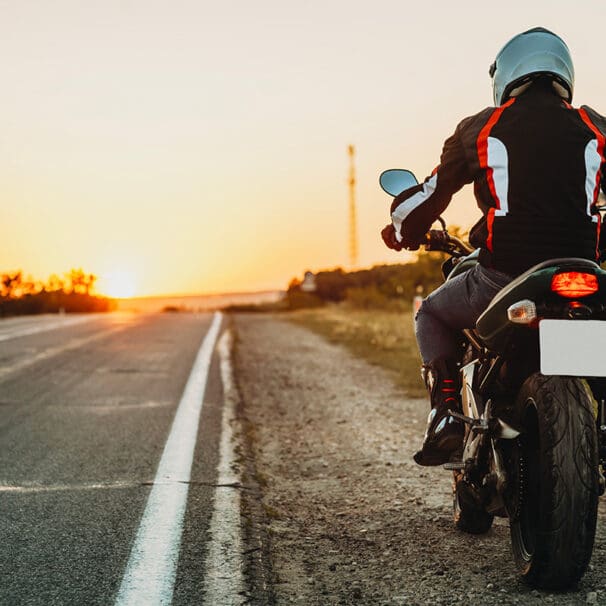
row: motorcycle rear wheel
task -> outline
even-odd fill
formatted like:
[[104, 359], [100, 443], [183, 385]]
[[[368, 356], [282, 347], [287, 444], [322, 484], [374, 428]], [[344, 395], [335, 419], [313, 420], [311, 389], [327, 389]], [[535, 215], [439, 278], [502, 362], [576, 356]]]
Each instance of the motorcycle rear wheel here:
[[523, 431], [513, 450], [510, 478], [511, 488], [508, 507], [512, 545], [515, 562], [524, 580], [531, 586], [547, 589], [565, 589], [576, 585], [588, 567], [592, 552], [596, 527], [599, 487], [597, 437], [592, 396], [585, 382], [577, 378], [540, 375], [536, 373], [526, 380], [517, 398], [516, 408]]

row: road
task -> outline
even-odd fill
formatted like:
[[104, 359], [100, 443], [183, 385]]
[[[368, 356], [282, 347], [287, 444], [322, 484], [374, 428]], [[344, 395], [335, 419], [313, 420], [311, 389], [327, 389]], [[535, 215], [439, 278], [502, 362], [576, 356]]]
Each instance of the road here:
[[[216, 601], [209, 592], [223, 590], [208, 578], [220, 577], [208, 561], [208, 553], [221, 552], [214, 543], [213, 524], [217, 526], [214, 504], [222, 499], [224, 510], [234, 506], [228, 495], [238, 491], [219, 474], [229, 475], [229, 464], [219, 458], [229, 444], [221, 446], [224, 409], [221, 373], [224, 369], [215, 344], [221, 333], [222, 317], [210, 314], [165, 314], [147, 315], [110, 314], [79, 317], [53, 316], [0, 320], [0, 605], [26, 604], [198, 604]], [[225, 578], [233, 593], [226, 603], [242, 603], [240, 580]]]
[[[451, 519], [450, 475], [441, 469], [420, 469], [410, 459], [419, 442], [426, 415], [426, 401], [409, 399], [385, 372], [279, 316], [246, 313], [228, 319], [212, 314], [54, 316], [0, 320], [0, 605], [221, 605], [261, 604], [472, 605], [606, 604], [606, 502], [602, 499], [592, 563], [578, 587], [565, 594], [533, 590], [519, 581], [511, 559], [507, 520], [497, 519], [488, 534], [477, 537], [454, 531]], [[230, 338], [235, 339], [231, 368]]]

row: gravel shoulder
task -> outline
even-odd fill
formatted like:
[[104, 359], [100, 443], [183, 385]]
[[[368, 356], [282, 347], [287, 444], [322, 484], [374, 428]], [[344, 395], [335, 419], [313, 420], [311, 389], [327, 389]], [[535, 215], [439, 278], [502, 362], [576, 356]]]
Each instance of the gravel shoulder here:
[[241, 415], [246, 427], [258, 491], [244, 491], [251, 514], [248, 521], [255, 534], [264, 536], [267, 553], [266, 572], [272, 590], [258, 603], [341, 604], [606, 604], [606, 507], [602, 501], [592, 565], [576, 591], [562, 594], [530, 590], [516, 578], [510, 550], [508, 520], [498, 518], [490, 532], [477, 538], [454, 530], [451, 518], [451, 474], [441, 469], [419, 468], [412, 460], [412, 454], [419, 445], [428, 409], [425, 399], [409, 399], [387, 372], [353, 356], [340, 346], [330, 344], [314, 333], [272, 315], [242, 314], [232, 317], [236, 338], [234, 353], [235, 373], [241, 400]]

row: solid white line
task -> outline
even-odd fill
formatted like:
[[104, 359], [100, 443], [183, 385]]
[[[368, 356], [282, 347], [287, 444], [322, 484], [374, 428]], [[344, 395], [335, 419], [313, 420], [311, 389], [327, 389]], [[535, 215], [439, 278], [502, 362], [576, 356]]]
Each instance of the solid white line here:
[[0, 483], [0, 493], [34, 493], [57, 492], [79, 491], [132, 488], [141, 485], [141, 483], [123, 482], [104, 483], [63, 484], [53, 485], [48, 485], [31, 483], [23, 485], [12, 485]]
[[205, 604], [228, 606], [239, 606], [245, 602], [242, 554], [242, 541], [240, 529], [240, 491], [231, 487], [220, 487], [223, 485], [239, 483], [240, 478], [235, 467], [235, 456], [233, 446], [233, 433], [232, 426], [235, 420], [235, 406], [237, 399], [230, 357], [231, 345], [231, 333], [225, 331], [218, 344], [224, 397], [221, 438], [220, 442], [217, 487], [215, 494], [214, 507], [209, 530], [210, 536], [204, 581]]
[[126, 330], [130, 326], [126, 325], [120, 325], [80, 338], [75, 338], [67, 342], [57, 346], [46, 349], [36, 354], [33, 354], [12, 364], [4, 366], [0, 366], [0, 380], [3, 380], [5, 376], [24, 369], [36, 363], [50, 358], [70, 350], [75, 349], [107, 337], [118, 332]]
[[37, 316], [33, 318], [29, 317], [26, 321], [13, 324], [6, 323], [0, 324], [0, 341], [8, 341], [22, 337], [27, 337], [59, 328], [67, 328], [95, 320], [98, 320], [100, 314], [89, 314], [91, 315], [68, 316], [55, 315], [53, 316]]
[[65, 328], [98, 319], [98, 315], [93, 316], [55, 317], [40, 319], [30, 322], [30, 325], [25, 327], [21, 326], [0, 326], [3, 330], [0, 333], [0, 341], [5, 341], [49, 331], [61, 328]]
[[175, 416], [147, 503], [116, 601], [116, 605], [143, 605], [147, 606], [171, 604], [188, 493], [188, 487], [204, 394], [214, 346], [220, 330], [222, 315], [217, 312], [199, 350]]

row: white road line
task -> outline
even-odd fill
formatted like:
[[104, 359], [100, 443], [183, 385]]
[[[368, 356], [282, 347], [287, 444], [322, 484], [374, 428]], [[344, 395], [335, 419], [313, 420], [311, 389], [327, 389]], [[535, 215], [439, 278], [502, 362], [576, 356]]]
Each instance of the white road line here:
[[22, 370], [40, 361], [47, 359], [65, 352], [69, 350], [78, 348], [97, 340], [105, 338], [111, 335], [129, 328], [129, 325], [120, 325], [80, 338], [76, 338], [56, 347], [51, 347], [12, 364], [4, 366], [0, 366], [0, 381], [6, 376], [18, 371]]
[[131, 488], [141, 486], [141, 483], [125, 482], [121, 482], [104, 483], [62, 484], [52, 485], [48, 485], [32, 483], [19, 485], [12, 485], [0, 483], [0, 493], [35, 493], [58, 492], [81, 491], [98, 490]]
[[29, 326], [16, 325], [18, 326], [0, 325], [0, 341], [5, 341], [22, 337], [28, 336], [61, 328], [65, 328], [92, 321], [99, 318], [98, 314], [93, 316], [59, 317], [39, 319], [32, 321]]
[[243, 550], [240, 528], [240, 495], [239, 490], [220, 486], [239, 482], [240, 478], [234, 466], [235, 461], [232, 426], [235, 419], [235, 406], [237, 399], [230, 358], [231, 352], [231, 333], [225, 331], [218, 344], [221, 366], [221, 375], [223, 384], [224, 400], [217, 480], [218, 487], [215, 492], [214, 506], [209, 531], [210, 536], [204, 581], [205, 604], [228, 606], [239, 606], [245, 602], [242, 554]]
[[188, 494], [188, 487], [204, 394], [214, 347], [220, 330], [222, 315], [217, 312], [197, 355], [173, 422], [130, 556], [116, 601], [116, 606], [133, 605], [150, 606], [171, 604]]

